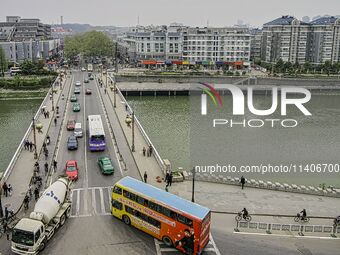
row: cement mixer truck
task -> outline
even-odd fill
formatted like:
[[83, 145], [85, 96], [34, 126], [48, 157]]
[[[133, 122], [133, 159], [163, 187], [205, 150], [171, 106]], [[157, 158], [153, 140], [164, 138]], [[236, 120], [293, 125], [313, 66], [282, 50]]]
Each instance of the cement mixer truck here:
[[57, 229], [64, 225], [65, 221], [71, 214], [71, 202], [69, 198], [70, 182], [67, 178], [60, 178], [46, 189], [36, 203], [34, 209], [30, 214], [29, 218], [22, 218], [15, 226], [12, 233], [11, 248], [12, 252], [19, 254], [37, 254], [45, 248], [46, 244], [52, 237]]

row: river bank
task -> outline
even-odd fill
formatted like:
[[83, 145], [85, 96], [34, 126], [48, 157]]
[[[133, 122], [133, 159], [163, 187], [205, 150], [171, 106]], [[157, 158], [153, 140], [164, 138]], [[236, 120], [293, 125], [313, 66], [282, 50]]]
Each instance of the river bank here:
[[45, 89], [31, 90], [18, 90], [4, 89], [0, 89], [0, 100], [19, 100], [26, 99], [24, 100], [31, 99], [40, 99], [45, 97], [48, 90], [48, 88], [43, 88]]

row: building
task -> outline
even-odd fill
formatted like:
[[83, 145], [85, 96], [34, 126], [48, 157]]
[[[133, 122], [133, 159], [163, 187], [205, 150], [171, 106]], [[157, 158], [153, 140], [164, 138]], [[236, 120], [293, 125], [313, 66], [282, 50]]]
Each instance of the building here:
[[19, 63], [27, 59], [32, 60], [36, 60], [40, 59], [47, 60], [54, 56], [61, 54], [61, 46], [60, 39], [53, 39], [51, 35], [51, 26], [41, 23], [39, 19], [23, 19], [18, 16], [6, 16], [6, 22], [0, 22], [0, 45], [3, 49], [6, 57], [9, 62], [15, 63]]
[[263, 27], [261, 47], [261, 59], [268, 63], [275, 63], [280, 59], [286, 62], [297, 63], [301, 64], [309, 62], [315, 65], [318, 65], [328, 61], [335, 63], [340, 61], [340, 19], [333, 17], [322, 17], [308, 23], [299, 20], [291, 16], [283, 16], [279, 18], [264, 24]]
[[261, 56], [262, 50], [261, 52], [262, 36], [262, 30], [257, 28], [256, 29], [252, 29], [250, 30], [251, 38], [251, 43], [250, 56], [250, 60], [253, 61], [261, 60]]
[[164, 26], [152, 27], [140, 27], [132, 28], [130, 32], [119, 38], [120, 42], [128, 46], [130, 54], [134, 53], [136, 60], [144, 60], [144, 63], [163, 63], [168, 64], [173, 63], [177, 64], [192, 63], [216, 64], [216, 62], [241, 63], [250, 61], [250, 46], [251, 36], [247, 28], [239, 28], [235, 27], [227, 28], [192, 28], [177, 24], [173, 24], [168, 27]]

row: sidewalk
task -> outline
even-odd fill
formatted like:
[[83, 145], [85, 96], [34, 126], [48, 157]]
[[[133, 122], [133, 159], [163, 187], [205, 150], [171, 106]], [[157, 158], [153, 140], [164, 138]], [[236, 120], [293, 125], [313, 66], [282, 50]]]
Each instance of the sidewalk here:
[[[148, 184], [149, 183], [164, 190], [165, 186], [165, 183], [159, 183], [155, 180], [157, 176], [164, 178], [164, 176], [161, 168], [153, 155], [150, 157], [144, 156], [142, 151], [144, 146], [147, 150], [149, 146], [145, 140], [142, 134], [135, 124], [134, 132], [135, 130], [135, 152], [133, 152], [133, 155], [140, 172], [140, 175], [143, 176], [146, 171], [148, 176], [147, 181], [148, 179]], [[132, 126], [128, 127], [125, 121], [127, 115], [132, 113], [126, 111], [124, 102], [117, 92], [116, 97], [116, 106], [115, 111], [121, 124], [123, 131], [131, 149], [132, 141]], [[107, 88], [107, 93], [113, 105], [114, 99], [114, 93]]]
[[[7, 206], [15, 212], [19, 209], [21, 205], [29, 186], [29, 183], [33, 174], [34, 168], [34, 164], [37, 160], [34, 157], [34, 153], [21, 148], [20, 154], [6, 182], [12, 185], [13, 189], [11, 197], [6, 197], [2, 196], [2, 201], [3, 209]], [[58, 129], [61, 121], [60, 120], [61, 118], [58, 119], [59, 124], [55, 127], [53, 122], [55, 114], [52, 110], [52, 101], [49, 99], [47, 99], [45, 104], [46, 110], [50, 112], [50, 117], [45, 119], [43, 114], [39, 114], [38, 118], [35, 122], [43, 124], [42, 133], [38, 133], [36, 129], [36, 144], [38, 156], [40, 167], [40, 175], [44, 176], [44, 169], [45, 157], [42, 153], [42, 145], [44, 141], [47, 134], [51, 135], [50, 136], [51, 144], [47, 147], [49, 151], [48, 161], [51, 162], [53, 154], [54, 138], [55, 134], [54, 130]], [[60, 86], [55, 86], [58, 92], [54, 94], [54, 102], [55, 108], [57, 105], [61, 108], [59, 104], [59, 99], [61, 94], [63, 94], [67, 86], [65, 86], [68, 81], [69, 80], [64, 78], [62, 89], [60, 92]], [[28, 137], [28, 140], [34, 142], [33, 135], [32, 129]], [[59, 108], [59, 113], [62, 114], [62, 109]]]

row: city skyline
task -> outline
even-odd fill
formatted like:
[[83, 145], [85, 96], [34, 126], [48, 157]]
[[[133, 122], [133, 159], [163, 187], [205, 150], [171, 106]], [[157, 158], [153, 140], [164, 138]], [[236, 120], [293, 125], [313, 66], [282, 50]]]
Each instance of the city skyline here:
[[16, 2], [7, 2], [4, 8], [0, 8], [0, 16], [3, 21], [7, 15], [16, 15], [26, 18], [40, 18], [42, 22], [50, 24], [60, 24], [60, 16], [64, 16], [64, 23], [72, 23], [89, 24], [97, 26], [134, 26], [138, 24], [143, 25], [168, 25], [175, 22], [190, 26], [210, 26], [212, 27], [231, 26], [238, 23], [249, 24], [254, 27], [260, 27], [267, 22], [283, 15], [292, 15], [301, 20], [305, 15], [311, 18], [316, 16], [331, 15], [337, 15], [340, 13], [334, 13], [339, 2], [335, 0], [326, 0], [327, 4], [324, 2], [316, 1], [300, 0], [301, 1], [286, 0], [284, 6], [278, 7], [277, 2], [266, 0], [260, 2], [244, 1], [242, 6], [247, 6], [240, 8], [239, 4], [235, 2], [228, 3], [221, 0], [216, 0], [213, 2], [199, 2], [192, 0], [188, 0], [180, 2], [176, 0], [170, 2], [162, 0], [158, 1], [153, 0], [149, 0], [147, 5], [142, 1], [128, 0], [123, 2], [115, 3], [109, 0], [86, 1], [75, 0], [71, 2], [64, 0], [58, 1], [58, 4], [53, 3], [53, 15], [50, 11], [46, 11], [46, 1], [42, 0], [20, 0]]

